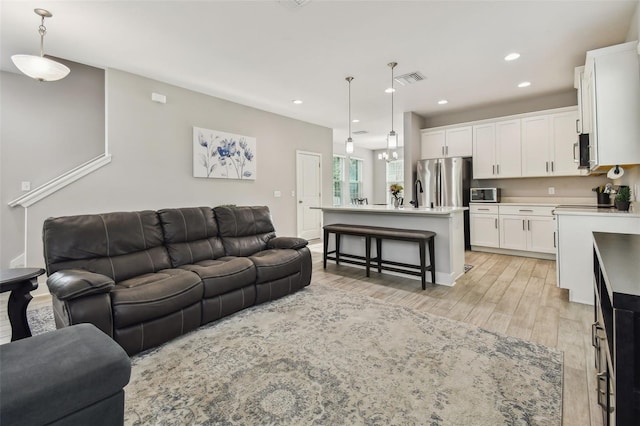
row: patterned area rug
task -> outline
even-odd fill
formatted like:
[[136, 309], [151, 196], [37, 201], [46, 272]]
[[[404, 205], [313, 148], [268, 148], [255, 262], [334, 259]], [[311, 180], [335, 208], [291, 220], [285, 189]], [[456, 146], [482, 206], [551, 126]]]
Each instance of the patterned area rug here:
[[547, 347], [490, 332], [451, 320], [421, 313], [395, 305], [315, 284], [293, 295], [248, 309], [134, 357], [131, 382], [126, 388], [125, 423], [129, 425], [158, 424], [382, 424], [481, 425], [560, 425], [562, 408], [562, 352]]

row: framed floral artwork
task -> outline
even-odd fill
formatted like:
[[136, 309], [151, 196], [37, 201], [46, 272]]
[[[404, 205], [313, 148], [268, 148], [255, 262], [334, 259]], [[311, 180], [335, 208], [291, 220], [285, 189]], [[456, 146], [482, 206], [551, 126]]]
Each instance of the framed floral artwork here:
[[193, 177], [252, 180], [256, 179], [257, 162], [256, 149], [256, 138], [196, 127], [193, 127]]

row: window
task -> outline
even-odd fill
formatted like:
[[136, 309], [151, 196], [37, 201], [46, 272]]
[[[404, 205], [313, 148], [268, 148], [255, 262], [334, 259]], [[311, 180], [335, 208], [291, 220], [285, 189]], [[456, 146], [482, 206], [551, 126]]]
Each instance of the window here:
[[[386, 166], [386, 191], [389, 192], [389, 187], [393, 184], [398, 184], [403, 185], [404, 181], [404, 159], [399, 159], [388, 162]], [[406, 191], [403, 191], [403, 196]]]
[[333, 156], [333, 205], [338, 206], [343, 204], [343, 188], [345, 177], [345, 157], [341, 156]]
[[349, 195], [351, 200], [358, 198], [362, 198], [363, 188], [363, 160], [354, 158], [349, 158]]

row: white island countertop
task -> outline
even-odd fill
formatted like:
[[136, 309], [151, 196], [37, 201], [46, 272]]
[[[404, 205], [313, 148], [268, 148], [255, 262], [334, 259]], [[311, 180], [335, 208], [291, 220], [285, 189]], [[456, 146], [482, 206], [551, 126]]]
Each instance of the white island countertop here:
[[344, 212], [382, 214], [406, 214], [426, 216], [437, 215], [449, 215], [453, 213], [462, 212], [469, 209], [466, 207], [443, 207], [427, 208], [421, 207], [417, 208], [409, 207], [404, 207], [396, 208], [390, 205], [359, 205], [355, 206], [333, 206], [311, 207], [313, 209], [320, 209], [325, 212]]

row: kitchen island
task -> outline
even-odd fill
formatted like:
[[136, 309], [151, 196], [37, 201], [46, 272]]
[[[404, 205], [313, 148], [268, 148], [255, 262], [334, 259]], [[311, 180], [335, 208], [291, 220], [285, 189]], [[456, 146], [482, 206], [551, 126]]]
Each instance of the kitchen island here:
[[[411, 208], [394, 208], [390, 206], [382, 206], [361, 205], [353, 206], [319, 207], [323, 213], [323, 224], [344, 224], [378, 226], [393, 228], [423, 230], [436, 232], [435, 244], [436, 283], [451, 286], [455, 285], [455, 280], [464, 273], [464, 229], [463, 212], [468, 209], [464, 207]], [[385, 240], [383, 252], [386, 260], [420, 265], [418, 249], [415, 243]], [[364, 257], [365, 251], [364, 238], [344, 236], [341, 243], [341, 252]], [[335, 242], [332, 237], [329, 242], [329, 250], [335, 250]], [[384, 272], [404, 276], [416, 279], [417, 277], [400, 273]]]

